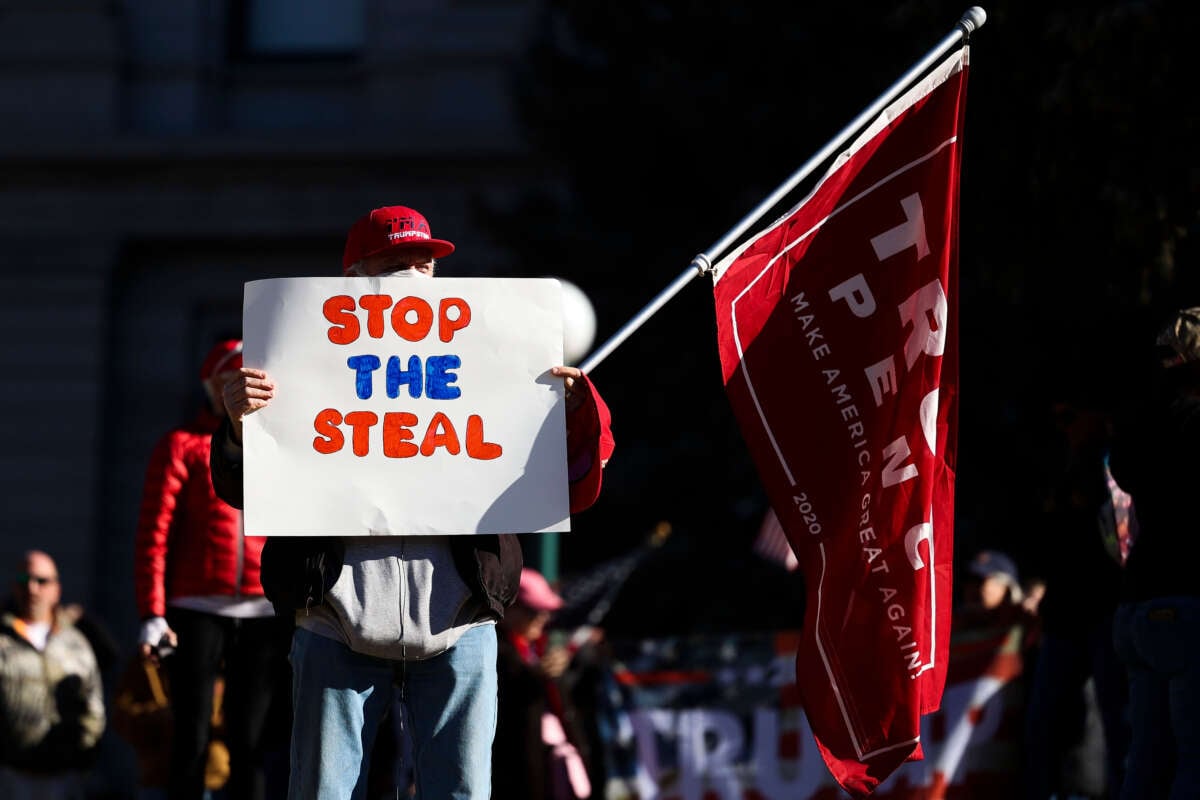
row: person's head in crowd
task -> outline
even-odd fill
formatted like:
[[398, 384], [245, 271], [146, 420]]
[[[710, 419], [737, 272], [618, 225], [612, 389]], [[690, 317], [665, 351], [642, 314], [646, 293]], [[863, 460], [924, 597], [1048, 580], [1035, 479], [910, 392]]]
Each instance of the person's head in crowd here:
[[1009, 604], [1020, 603], [1024, 597], [1015, 563], [1007, 554], [994, 550], [983, 550], [972, 559], [968, 566], [964, 592], [964, 602], [990, 610]]
[[61, 598], [61, 589], [57, 567], [53, 558], [43, 551], [31, 550], [24, 554], [17, 571], [14, 586], [14, 598], [16, 616], [27, 623], [52, 624]]
[[504, 625], [528, 641], [535, 641], [541, 637], [552, 614], [563, 606], [563, 600], [553, 589], [543, 575], [535, 569], [526, 567], [522, 569], [518, 592], [514, 603], [505, 612]]
[[455, 247], [450, 241], [433, 238], [427, 220], [420, 212], [405, 206], [386, 206], [373, 210], [356, 221], [349, 231], [343, 255], [343, 273], [348, 276], [374, 277], [379, 276], [420, 278], [434, 276], [438, 259], [454, 253]]
[[203, 361], [200, 370], [200, 379], [212, 409], [218, 416], [223, 416], [225, 412], [222, 396], [225, 383], [231, 379], [243, 365], [242, 354], [243, 340], [230, 338], [219, 341], [210, 350]]
[[1156, 339], [1156, 356], [1170, 387], [1191, 394], [1200, 394], [1200, 307], [1189, 307], [1175, 312], [1159, 332]]

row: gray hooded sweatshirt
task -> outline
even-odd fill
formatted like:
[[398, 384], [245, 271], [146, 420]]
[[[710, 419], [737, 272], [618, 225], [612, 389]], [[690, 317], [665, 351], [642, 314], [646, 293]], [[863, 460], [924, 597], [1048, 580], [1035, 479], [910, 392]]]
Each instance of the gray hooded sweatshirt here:
[[296, 612], [296, 626], [339, 641], [357, 653], [390, 660], [421, 660], [435, 656], [451, 648], [468, 628], [495, 621], [483, 611], [457, 570], [447, 535], [346, 537], [344, 566], [321, 606]]

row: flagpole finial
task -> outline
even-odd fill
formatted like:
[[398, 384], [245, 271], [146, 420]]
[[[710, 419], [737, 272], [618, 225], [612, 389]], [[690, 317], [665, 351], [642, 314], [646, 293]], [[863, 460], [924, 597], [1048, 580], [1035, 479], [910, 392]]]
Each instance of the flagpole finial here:
[[982, 7], [976, 6], [972, 6], [963, 14], [957, 26], [963, 29], [965, 35], [969, 36], [974, 31], [983, 26], [986, 20], [986, 13]]

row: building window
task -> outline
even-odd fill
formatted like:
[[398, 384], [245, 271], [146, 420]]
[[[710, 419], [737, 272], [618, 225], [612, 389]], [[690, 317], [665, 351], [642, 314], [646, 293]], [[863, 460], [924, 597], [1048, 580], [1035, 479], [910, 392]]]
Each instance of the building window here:
[[363, 50], [365, 38], [365, 0], [245, 0], [234, 5], [240, 9], [241, 39], [241, 54], [249, 58], [321, 58], [354, 56]]

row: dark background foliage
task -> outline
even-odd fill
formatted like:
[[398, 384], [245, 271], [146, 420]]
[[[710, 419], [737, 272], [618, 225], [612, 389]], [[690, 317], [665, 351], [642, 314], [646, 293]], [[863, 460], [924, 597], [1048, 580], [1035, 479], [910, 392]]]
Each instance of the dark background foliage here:
[[[1196, 113], [1188, 62], [1196, 38], [1198, 6], [1181, 2], [1082, 2], [1049, 4], [1007, 1], [986, 5], [987, 24], [972, 36], [961, 204], [961, 414], [956, 547], [962, 559], [984, 546], [1000, 546], [1022, 559], [1042, 544], [1031, 541], [1046, 485], [1056, 469], [1050, 426], [1055, 402], [1114, 409], [1137, 387], [1141, 348], [1166, 310], [1197, 302], [1191, 240], [1196, 230]], [[518, 86], [526, 121], [541, 147], [560, 156], [574, 192], [566, 197], [527, 196], [519, 209], [493, 213], [509, 244], [543, 263], [563, 262], [597, 307], [600, 343], [645, 305], [951, 30], [967, 6], [941, 2], [780, 4], [763, 0], [610, 4], [552, 0]], [[673, 525], [682, 569], [729, 584], [742, 557], [767, 507], [722, 389], [708, 278], [699, 278], [674, 298], [592, 372], [615, 412], [618, 453], [600, 504], [576, 520], [561, 553], [564, 573], [627, 549], [663, 518]]]

